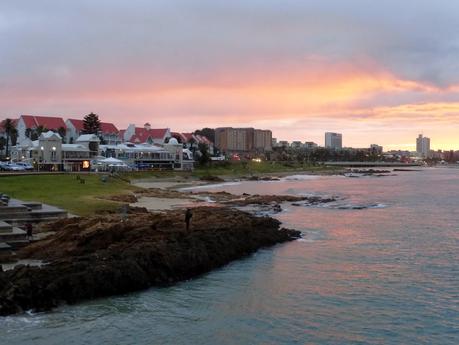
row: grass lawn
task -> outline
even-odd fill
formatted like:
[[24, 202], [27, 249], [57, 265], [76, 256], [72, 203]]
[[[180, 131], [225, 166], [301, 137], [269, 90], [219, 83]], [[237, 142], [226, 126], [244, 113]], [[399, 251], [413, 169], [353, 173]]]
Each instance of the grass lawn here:
[[119, 206], [119, 203], [98, 199], [95, 197], [107, 195], [120, 194], [136, 189], [135, 187], [124, 181], [117, 179], [109, 178], [107, 182], [102, 182], [99, 175], [85, 175], [81, 177], [86, 180], [84, 185], [80, 183], [73, 174], [57, 174], [55, 175], [37, 175], [15, 176], [0, 176], [0, 192], [8, 194], [10, 197], [28, 201], [38, 201], [62, 208], [74, 214], [81, 215], [87, 215], [99, 210], [113, 209]]
[[286, 172], [313, 172], [333, 170], [334, 168], [323, 166], [304, 165], [300, 163], [280, 162], [272, 162], [268, 161], [256, 162], [251, 161], [247, 162], [225, 162], [222, 164], [216, 163], [218, 164], [213, 163], [209, 168], [198, 168], [193, 171], [193, 175], [197, 177], [205, 176], [209, 175], [214, 176], [233, 176], [237, 177], [244, 176], [281, 173]]
[[88, 215], [100, 210], [111, 210], [119, 207], [119, 203], [101, 199], [97, 197], [119, 194], [123, 194], [137, 189], [128, 182], [134, 179], [155, 178], [192, 177], [197, 178], [205, 176], [237, 177], [255, 175], [272, 174], [284, 172], [315, 172], [337, 170], [331, 167], [303, 165], [298, 163], [278, 162], [251, 162], [235, 162], [214, 163], [209, 167], [196, 169], [192, 172], [168, 171], [142, 171], [125, 173], [119, 178], [109, 177], [106, 183], [101, 181], [101, 175], [93, 174], [85, 174], [80, 176], [85, 180], [85, 184], [80, 183], [75, 174], [62, 174], [10, 176], [0, 176], [0, 193], [7, 193], [10, 197], [28, 201], [37, 201], [62, 208], [76, 215]]

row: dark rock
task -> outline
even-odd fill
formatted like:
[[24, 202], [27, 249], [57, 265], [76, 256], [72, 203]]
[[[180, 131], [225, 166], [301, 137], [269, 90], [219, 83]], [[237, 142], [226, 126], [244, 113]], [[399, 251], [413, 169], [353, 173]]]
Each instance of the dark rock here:
[[191, 278], [226, 264], [233, 260], [246, 256], [260, 248], [295, 239], [301, 235], [297, 230], [279, 229], [280, 221], [267, 217], [255, 217], [241, 211], [225, 208], [209, 208], [201, 207], [193, 209], [193, 217], [190, 231], [185, 231], [183, 210], [176, 210], [158, 214], [151, 213], [130, 215], [124, 218], [118, 215], [107, 215], [82, 218], [70, 218], [56, 223], [59, 230], [52, 236], [27, 247], [18, 253], [22, 258], [42, 259], [50, 264], [39, 267], [19, 266], [13, 270], [0, 272], [0, 315], [9, 315], [27, 310], [46, 311], [64, 302], [70, 304], [89, 299], [141, 290], [153, 286], [160, 286]]
[[224, 182], [225, 180], [217, 176], [210, 175], [206, 175], [199, 178], [199, 179], [203, 181], [218, 182]]

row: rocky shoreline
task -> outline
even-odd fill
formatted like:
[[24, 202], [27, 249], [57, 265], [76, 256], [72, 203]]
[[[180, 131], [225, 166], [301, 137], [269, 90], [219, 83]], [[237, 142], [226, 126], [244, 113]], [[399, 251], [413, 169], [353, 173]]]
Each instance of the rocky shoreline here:
[[85, 300], [137, 291], [154, 286], [163, 286], [194, 277], [248, 255], [261, 248], [300, 238], [299, 231], [280, 228], [280, 222], [269, 217], [256, 217], [245, 212], [225, 207], [198, 207], [193, 209], [192, 227], [190, 231], [185, 230], [182, 209], [153, 214], [136, 208], [125, 214], [109, 214], [90, 217], [64, 219], [48, 225], [50, 231], [56, 231], [53, 236], [22, 249], [17, 255], [24, 259], [42, 260], [48, 264], [38, 267], [20, 265], [12, 270], [0, 272], [0, 315], [8, 315], [28, 311], [46, 311], [64, 303], [71, 304]]

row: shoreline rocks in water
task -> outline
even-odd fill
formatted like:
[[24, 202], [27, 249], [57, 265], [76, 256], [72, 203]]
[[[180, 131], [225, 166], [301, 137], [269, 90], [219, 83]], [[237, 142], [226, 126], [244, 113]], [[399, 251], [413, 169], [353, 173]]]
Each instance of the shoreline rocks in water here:
[[183, 210], [175, 210], [157, 214], [149, 213], [140, 213], [132, 215], [104, 215], [82, 218], [71, 218], [56, 222], [53, 236], [33, 244], [17, 253], [23, 259], [39, 259], [49, 263], [41, 267], [20, 266], [8, 271], [0, 272], [0, 315], [16, 314], [27, 310], [47, 311], [63, 303], [73, 304], [80, 301], [136, 291], [155, 286], [163, 286], [194, 277], [248, 255], [263, 247], [300, 238], [300, 232], [280, 228], [280, 221], [267, 217], [256, 217], [244, 212], [228, 208], [213, 208], [199, 207], [193, 209], [191, 231], [185, 231]]

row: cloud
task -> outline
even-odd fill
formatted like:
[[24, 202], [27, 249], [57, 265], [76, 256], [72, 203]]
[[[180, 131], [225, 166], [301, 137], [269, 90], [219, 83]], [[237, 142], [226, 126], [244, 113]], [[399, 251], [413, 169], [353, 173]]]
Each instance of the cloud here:
[[[359, 145], [372, 139], [405, 143], [413, 132], [429, 126], [455, 128], [458, 120], [459, 78], [459, 4], [449, 0], [417, 0], [373, 2], [357, 0], [296, 1], [292, 0], [214, 1], [152, 1], [82, 0], [73, 2], [54, 0], [8, 0], [0, 2], [0, 101], [4, 115], [13, 116], [22, 113], [74, 114], [78, 116], [94, 111], [123, 126], [130, 122], [149, 121], [158, 126], [179, 125], [188, 130], [204, 125], [261, 125], [271, 127], [286, 139], [305, 137], [321, 139], [322, 132], [329, 129], [346, 130], [349, 143]], [[389, 133], [389, 127], [397, 137], [379, 136], [380, 128]]]

